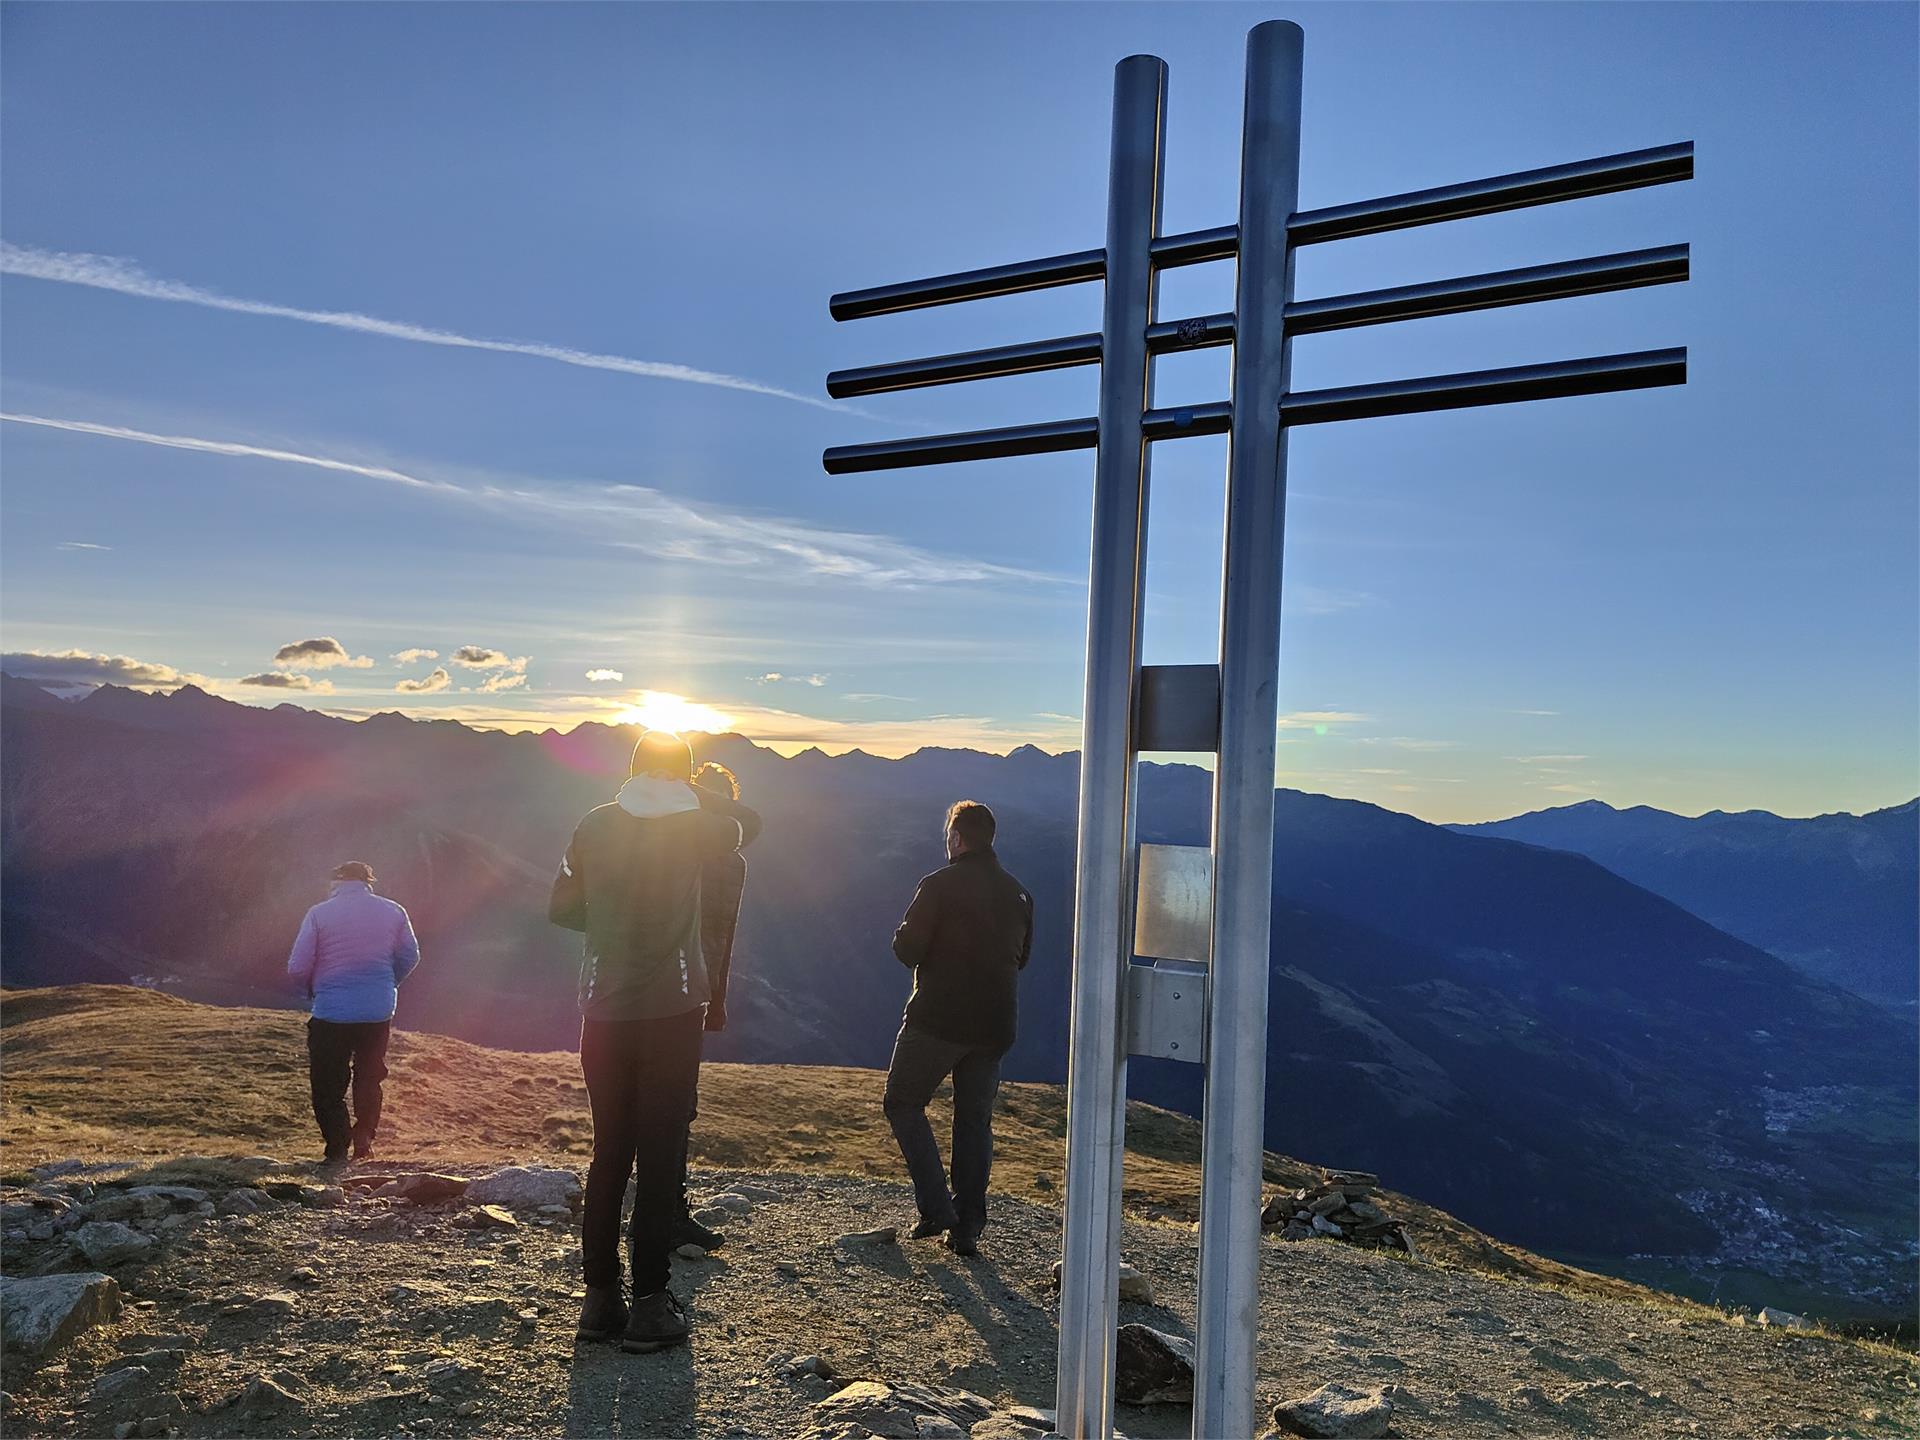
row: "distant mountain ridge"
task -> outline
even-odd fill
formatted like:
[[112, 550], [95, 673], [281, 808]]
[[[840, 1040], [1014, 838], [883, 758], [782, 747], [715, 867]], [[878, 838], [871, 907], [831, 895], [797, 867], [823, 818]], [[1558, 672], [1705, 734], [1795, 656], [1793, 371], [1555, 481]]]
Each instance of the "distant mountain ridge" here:
[[[1267, 1145], [1315, 1162], [1383, 1170], [1399, 1186], [1515, 1242], [1681, 1290], [1757, 1284], [1751, 1299], [1829, 1313], [1876, 1313], [1912, 1305], [1915, 1103], [1912, 1023], [1794, 970], [1583, 857], [1439, 827], [1355, 801], [1278, 792]], [[185, 689], [166, 697], [105, 688], [75, 703], [8, 681], [0, 769], [6, 978], [25, 984], [150, 977], [177, 995], [226, 1003], [283, 1004], [286, 945], [332, 863], [365, 858], [413, 915], [427, 958], [403, 994], [400, 1023], [518, 1049], [571, 1048], [578, 938], [545, 924], [546, 889], [572, 824], [623, 776], [632, 731], [589, 723], [564, 734], [509, 735], [385, 714], [356, 723], [293, 708], [249, 709]], [[695, 741], [736, 770], [768, 829], [751, 851], [729, 1029], [709, 1049], [715, 1059], [883, 1065], [909, 982], [886, 943], [918, 876], [939, 864], [941, 815], [953, 798], [980, 798], [1001, 816], [1003, 859], [1037, 897], [1037, 938], [1008, 1078], [1058, 1082], [1064, 1075], [1077, 755], [924, 750], [899, 760], [810, 752], [786, 759], [733, 735]], [[1194, 844], [1207, 834], [1211, 777], [1194, 767], [1141, 767], [1140, 838]], [[1135, 1060], [1133, 1094], [1194, 1113], [1200, 1101], [1197, 1067]], [[1832, 1173], [1849, 1177], [1846, 1226], [1828, 1224]], [[1786, 1221], [1756, 1233], [1749, 1217], [1764, 1211]]]
[[1693, 819], [1646, 806], [1616, 809], [1596, 799], [1491, 822], [1447, 827], [1462, 833], [1505, 838], [1585, 855], [1625, 878], [1679, 904], [1716, 926], [1788, 961], [1805, 972], [1882, 1003], [1910, 1007], [1920, 1000], [1920, 799], [1861, 815], [1838, 813], [1797, 820], [1762, 811], [1710, 812]]

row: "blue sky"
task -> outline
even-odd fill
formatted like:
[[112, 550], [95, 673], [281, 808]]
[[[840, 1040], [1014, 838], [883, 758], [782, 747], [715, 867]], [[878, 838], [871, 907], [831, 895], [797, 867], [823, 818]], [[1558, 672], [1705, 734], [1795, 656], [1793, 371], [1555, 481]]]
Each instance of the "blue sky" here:
[[[160, 681], [187, 674], [236, 699], [535, 726], [622, 714], [645, 689], [690, 697], [783, 749], [1077, 743], [1090, 460], [1083, 454], [839, 479], [818, 469], [824, 445], [1092, 413], [1089, 370], [828, 405], [822, 376], [835, 367], [1097, 328], [1097, 285], [835, 326], [831, 291], [1099, 244], [1112, 63], [1143, 50], [1170, 62], [1167, 229], [1224, 224], [1234, 214], [1243, 33], [1264, 18], [1296, 18], [1308, 31], [1302, 205], [1317, 206], [1691, 138], [1694, 182], [1303, 251], [1301, 297], [1689, 240], [1690, 284], [1302, 339], [1294, 379], [1303, 388], [1685, 343], [1686, 388], [1305, 429], [1292, 439], [1280, 780], [1450, 820], [1578, 800], [1807, 813], [1895, 804], [1920, 789], [1916, 12], [1903, 5], [117, 6], [13, 2], [4, 8], [1, 407], [2, 534], [5, 651], [127, 658], [28, 667]], [[1155, 450], [1147, 659], [1196, 662], [1214, 655], [1223, 447], [1204, 439]], [[1229, 308], [1230, 266], [1169, 273], [1162, 317]], [[1222, 351], [1162, 363], [1161, 402], [1224, 397]], [[276, 654], [326, 636], [340, 654]]]

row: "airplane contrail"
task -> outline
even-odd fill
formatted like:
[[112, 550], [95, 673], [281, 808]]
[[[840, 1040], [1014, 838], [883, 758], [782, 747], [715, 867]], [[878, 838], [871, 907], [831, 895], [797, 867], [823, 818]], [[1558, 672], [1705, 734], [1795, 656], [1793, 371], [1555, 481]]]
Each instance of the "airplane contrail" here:
[[686, 383], [713, 386], [783, 399], [839, 413], [866, 414], [855, 407], [733, 375], [675, 363], [596, 353], [538, 342], [489, 339], [348, 311], [315, 310], [230, 296], [187, 283], [154, 277], [129, 260], [80, 252], [58, 252], [0, 241], [0, 273], [99, 289], [140, 298], [188, 304], [237, 313], [286, 319], [424, 344], [526, 356], [579, 367]]

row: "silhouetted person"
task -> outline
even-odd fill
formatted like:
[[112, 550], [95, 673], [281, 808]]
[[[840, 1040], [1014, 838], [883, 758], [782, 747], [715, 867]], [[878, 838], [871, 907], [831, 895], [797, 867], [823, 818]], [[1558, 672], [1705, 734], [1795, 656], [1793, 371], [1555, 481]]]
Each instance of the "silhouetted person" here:
[[[346, 1160], [350, 1143], [356, 1158], [371, 1154], [381, 1110], [386, 1055], [399, 984], [417, 967], [421, 953], [406, 910], [397, 903], [372, 893], [376, 875], [368, 865], [358, 861], [341, 864], [333, 871], [329, 898], [307, 910], [290, 955], [287, 974], [304, 985], [310, 1004], [308, 1044], [312, 1106], [323, 1137], [328, 1164]], [[354, 1118], [350, 1125], [345, 1098], [351, 1081]]]
[[[724, 1031], [733, 944], [742, 901], [747, 868], [744, 857], [735, 851], [703, 867], [700, 890], [702, 951], [708, 977], [710, 996], [704, 1028], [708, 1034]], [[694, 1105], [688, 1111], [688, 1130], [680, 1151], [680, 1207], [672, 1237], [673, 1245], [690, 1244], [709, 1250], [720, 1247], [726, 1236], [693, 1219], [686, 1195], [691, 1125], [697, 1117], [697, 1088]], [[703, 804], [708, 793], [727, 801], [739, 801], [739, 780], [729, 768], [716, 762], [706, 762], [693, 776]]]
[[[896, 957], [914, 971], [914, 983], [888, 1071], [884, 1108], [912, 1178], [920, 1217], [912, 1239], [948, 1234], [947, 1246], [962, 1255], [973, 1255], [986, 1221], [986, 1196], [992, 1157], [991, 1117], [1004, 1055], [1016, 1037], [1016, 977], [1030, 957], [1033, 901], [1023, 885], [1001, 867], [993, 848], [996, 821], [986, 805], [963, 800], [950, 808], [946, 821], [947, 866], [922, 879], [892, 942]], [[948, 1074], [953, 1078], [952, 1191], [924, 1108]]]
[[[693, 790], [691, 750], [677, 734], [647, 731], [634, 746], [629, 778], [612, 802], [590, 811], [573, 833], [554, 884], [548, 915], [553, 922], [586, 933], [580, 983], [581, 1061], [593, 1118], [594, 1142], [582, 1220], [585, 1298], [577, 1333], [602, 1340], [620, 1332], [624, 1349], [649, 1352], [684, 1341], [689, 1331], [685, 1312], [667, 1287], [688, 1115], [694, 1104], [709, 987], [702, 951], [700, 906], [702, 869], [750, 843], [760, 829], [759, 816], [742, 805]], [[629, 1176], [637, 1176], [629, 1245], [634, 1300], [630, 1314], [622, 1296], [618, 1246], [621, 1205]]]

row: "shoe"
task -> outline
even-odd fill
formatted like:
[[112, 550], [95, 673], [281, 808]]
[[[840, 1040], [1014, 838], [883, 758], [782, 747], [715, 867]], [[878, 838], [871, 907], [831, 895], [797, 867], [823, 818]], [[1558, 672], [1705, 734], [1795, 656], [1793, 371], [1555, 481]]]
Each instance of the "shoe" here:
[[352, 1152], [354, 1160], [363, 1160], [371, 1157], [374, 1151], [373, 1142], [369, 1139], [359, 1139], [354, 1142]]
[[979, 1231], [956, 1226], [948, 1235], [945, 1243], [947, 1248], [956, 1254], [963, 1256], [973, 1256], [978, 1254]]
[[686, 1214], [675, 1221], [670, 1234], [670, 1247], [690, 1244], [707, 1251], [712, 1251], [723, 1245], [726, 1238], [724, 1234], [704, 1226]]
[[321, 1169], [335, 1169], [345, 1166], [349, 1160], [349, 1150], [344, 1146], [327, 1148], [320, 1163]]
[[576, 1335], [582, 1339], [599, 1341], [615, 1339], [628, 1323], [628, 1311], [620, 1287], [617, 1283], [610, 1287], [587, 1287]]
[[909, 1238], [915, 1240], [935, 1238], [947, 1233], [955, 1228], [957, 1221], [954, 1217], [934, 1218], [923, 1217], [910, 1233]]
[[648, 1353], [668, 1348], [686, 1341], [690, 1327], [685, 1313], [671, 1292], [663, 1289], [645, 1297], [636, 1297], [621, 1340], [622, 1350], [633, 1353]]

